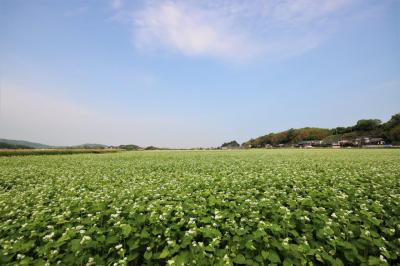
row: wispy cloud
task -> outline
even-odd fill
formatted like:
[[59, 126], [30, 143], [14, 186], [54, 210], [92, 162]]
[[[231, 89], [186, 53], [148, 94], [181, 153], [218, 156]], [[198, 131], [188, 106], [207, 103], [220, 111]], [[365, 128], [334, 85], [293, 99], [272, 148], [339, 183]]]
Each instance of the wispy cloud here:
[[165, 48], [180, 52], [185, 55], [193, 56], [204, 55], [228, 58], [234, 57], [251, 56], [258, 52], [258, 48], [256, 43], [249, 43], [245, 32], [234, 31], [234, 25], [230, 25], [230, 22], [216, 12], [181, 3], [168, 1], [155, 5], [147, 6], [141, 10], [134, 13], [135, 41], [138, 48], [154, 47], [155, 43], [160, 48]]
[[284, 57], [303, 53], [318, 46], [329, 37], [343, 18], [353, 16], [356, 12], [353, 8], [360, 0], [255, 0], [251, 1], [229, 0], [214, 1], [176, 0], [145, 1], [140, 4], [136, 4], [134, 10], [129, 13], [133, 23], [134, 43], [138, 49], [166, 50], [189, 56], [204, 56], [228, 59], [246, 59], [261, 56], [269, 56]]
[[349, 5], [355, 1], [349, 0], [333, 0], [329, 1], [313, 0], [288, 0], [284, 1], [268, 1], [268, 3], [264, 9], [264, 15], [268, 17], [271, 20], [277, 23], [281, 23], [285, 26], [291, 25], [295, 27], [302, 26], [309, 23], [320, 22], [324, 19], [328, 19], [334, 13]]

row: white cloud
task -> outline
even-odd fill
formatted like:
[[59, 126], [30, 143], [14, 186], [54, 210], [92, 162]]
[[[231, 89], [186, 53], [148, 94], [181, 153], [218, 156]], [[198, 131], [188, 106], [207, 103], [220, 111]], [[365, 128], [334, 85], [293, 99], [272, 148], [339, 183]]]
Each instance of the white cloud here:
[[218, 16], [218, 12], [207, 11], [188, 5], [168, 1], [154, 6], [147, 6], [142, 10], [134, 14], [135, 37], [136, 45], [140, 48], [150, 47], [156, 45], [169, 48], [187, 55], [192, 56], [205, 55], [218, 57], [239, 58], [245, 56], [250, 56], [257, 53], [258, 49], [257, 44], [247, 42], [247, 37], [245, 33], [241, 32], [234, 32], [231, 25], [222, 17]]
[[248, 1], [234, 0], [206, 1], [185, 0], [162, 0], [160, 1], [145, 1], [140, 5], [136, 5], [132, 14], [134, 38], [134, 42], [139, 49], [146, 49], [167, 50], [189, 56], [204, 56], [229, 59], [246, 59], [264, 55], [282, 57], [303, 53], [320, 45], [333, 31], [343, 16], [352, 16], [351, 8], [359, 0], [258, 0]]

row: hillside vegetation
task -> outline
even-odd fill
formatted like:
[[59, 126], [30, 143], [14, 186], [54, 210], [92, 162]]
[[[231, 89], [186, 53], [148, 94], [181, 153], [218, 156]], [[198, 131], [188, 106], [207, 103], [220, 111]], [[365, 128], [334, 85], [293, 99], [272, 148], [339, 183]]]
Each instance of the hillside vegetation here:
[[400, 113], [399, 113], [392, 116], [390, 120], [385, 123], [378, 119], [363, 119], [358, 121], [355, 126], [345, 127], [337, 127], [332, 129], [307, 127], [298, 129], [291, 129], [277, 133], [272, 133], [252, 139], [242, 144], [245, 147], [264, 147], [265, 145], [294, 144], [304, 141], [319, 140], [323, 140], [327, 144], [340, 140], [350, 140], [359, 137], [369, 137], [382, 138], [387, 143], [396, 144], [400, 144]]

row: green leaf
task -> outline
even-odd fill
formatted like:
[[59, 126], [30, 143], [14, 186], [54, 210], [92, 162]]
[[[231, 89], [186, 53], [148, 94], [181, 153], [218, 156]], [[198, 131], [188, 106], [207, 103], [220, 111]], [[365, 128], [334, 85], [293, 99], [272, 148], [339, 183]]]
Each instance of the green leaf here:
[[116, 235], [111, 235], [113, 236], [108, 236], [106, 242], [106, 244], [114, 244], [119, 242], [119, 237]]
[[246, 242], [245, 247], [248, 249], [252, 250], [256, 250], [256, 249], [253, 244], [252, 240], [250, 240]]
[[151, 236], [150, 235], [146, 229], [143, 229], [140, 236], [143, 238], [147, 238]]
[[151, 259], [153, 254], [152, 253], [151, 251], [146, 251], [144, 254], [145, 261], [146, 260], [150, 260]]
[[127, 244], [129, 248], [129, 250], [133, 250], [136, 249], [140, 247], [140, 241], [137, 239], [131, 239], [127, 241]]
[[169, 253], [168, 249], [169, 248], [165, 247], [159, 256], [160, 260], [161, 259], [168, 257]]
[[33, 264], [35, 266], [45, 266], [46, 264], [46, 262], [44, 260], [40, 259], [36, 260]]
[[127, 224], [123, 224], [121, 225], [122, 233], [125, 236], [123, 237], [128, 237], [132, 230], [131, 226]]
[[244, 264], [246, 260], [246, 258], [241, 254], [240, 254], [236, 256], [233, 261], [236, 263], [240, 264]]
[[323, 262], [324, 262], [324, 261], [321, 256], [320, 254], [316, 254], [315, 257], [318, 261]]
[[381, 265], [382, 263], [382, 261], [377, 257], [370, 256], [368, 260], [368, 265]]
[[79, 251], [81, 249], [80, 240], [78, 239], [74, 239], [70, 242], [71, 250], [74, 252]]
[[181, 252], [179, 252], [181, 253], [173, 258], [175, 261], [176, 265], [187, 265], [188, 263], [189, 258], [190, 254], [189, 252], [185, 251]]
[[268, 258], [271, 262], [276, 263], [277, 263], [281, 262], [280, 258], [278, 254], [275, 250], [271, 250], [269, 253]]
[[292, 266], [294, 264], [292, 260], [290, 258], [286, 258], [283, 263], [283, 266]]

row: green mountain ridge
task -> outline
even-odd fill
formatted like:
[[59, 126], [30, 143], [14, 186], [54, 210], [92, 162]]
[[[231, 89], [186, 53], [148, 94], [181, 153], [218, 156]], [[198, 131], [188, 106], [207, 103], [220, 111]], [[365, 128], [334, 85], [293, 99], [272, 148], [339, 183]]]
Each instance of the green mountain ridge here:
[[53, 146], [40, 143], [21, 140], [4, 139], [0, 139], [0, 149], [54, 149], [100, 149], [108, 147], [107, 145], [99, 144], [95, 144], [87, 143], [79, 145], [71, 146]]
[[92, 143], [87, 143], [79, 145], [67, 146], [53, 146], [40, 143], [33, 142], [20, 140], [5, 139], [1, 138], [0, 141], [0, 149], [102, 149], [109, 148], [129, 150], [137, 150], [142, 148], [133, 144], [114, 146], [110, 146], [102, 144]]
[[0, 148], [8, 148], [12, 147], [17, 148], [23, 148], [44, 149], [55, 148], [52, 146], [34, 142], [19, 140], [4, 139], [0, 139]]

